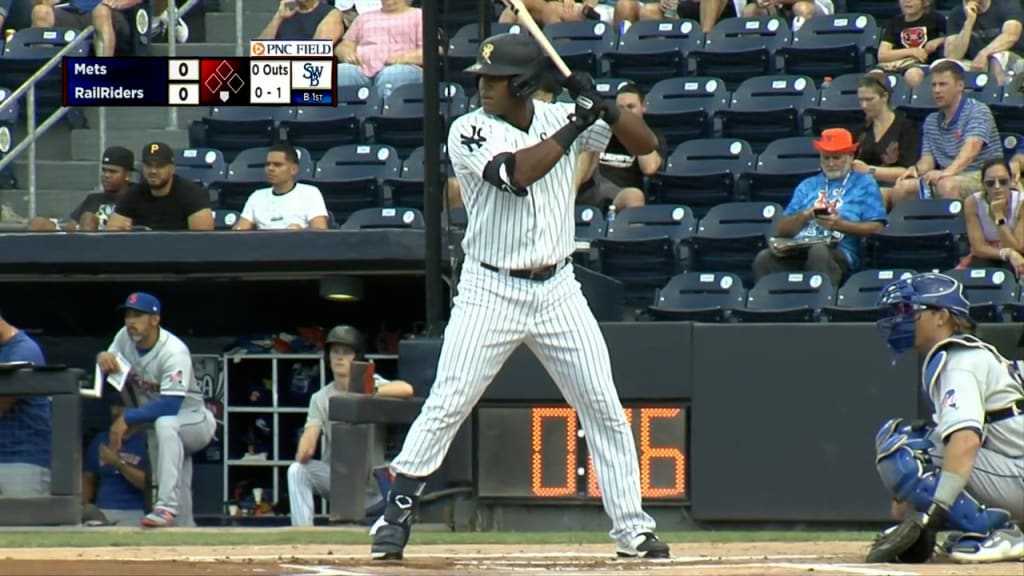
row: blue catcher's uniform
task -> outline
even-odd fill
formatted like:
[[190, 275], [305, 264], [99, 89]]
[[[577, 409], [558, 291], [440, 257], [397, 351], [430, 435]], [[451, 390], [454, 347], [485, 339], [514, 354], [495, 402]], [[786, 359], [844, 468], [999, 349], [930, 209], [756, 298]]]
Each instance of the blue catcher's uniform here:
[[[947, 512], [946, 528], [959, 532], [947, 545], [947, 551], [954, 560], [979, 561], [1024, 557], [1024, 536], [1012, 521], [1024, 522], [1024, 379], [1020, 365], [1004, 358], [994, 347], [971, 335], [958, 334], [935, 345], [925, 358], [921, 386], [933, 405], [932, 422], [917, 426], [906, 426], [898, 418], [885, 423], [876, 435], [876, 464], [882, 481], [897, 500], [922, 513], [929, 512], [941, 476], [945, 443], [956, 431], [975, 430], [982, 441], [966, 485]], [[916, 315], [923, 309], [945, 308], [954, 315], [969, 319], [967, 302], [957, 281], [941, 274], [920, 274], [892, 283], [883, 294], [881, 303], [891, 309], [892, 315], [878, 322], [891, 348], [897, 355], [914, 348]]]

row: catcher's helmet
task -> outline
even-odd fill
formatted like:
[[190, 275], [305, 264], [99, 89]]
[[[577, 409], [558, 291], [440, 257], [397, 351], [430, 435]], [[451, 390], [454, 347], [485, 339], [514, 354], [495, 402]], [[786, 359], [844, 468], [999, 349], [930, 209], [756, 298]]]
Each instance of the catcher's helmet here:
[[505, 33], [492, 36], [482, 41], [479, 47], [476, 62], [465, 71], [478, 75], [510, 77], [510, 90], [513, 96], [519, 98], [529, 98], [540, 85], [544, 70], [545, 57], [538, 44], [528, 35]]
[[969, 311], [970, 305], [963, 293], [963, 285], [952, 277], [937, 273], [920, 273], [891, 283], [882, 291], [878, 305], [886, 310], [886, 316], [877, 322], [891, 350], [897, 355], [901, 354], [913, 348], [915, 340], [915, 323], [918, 312], [924, 309], [947, 309], [953, 316], [958, 316], [974, 324]]

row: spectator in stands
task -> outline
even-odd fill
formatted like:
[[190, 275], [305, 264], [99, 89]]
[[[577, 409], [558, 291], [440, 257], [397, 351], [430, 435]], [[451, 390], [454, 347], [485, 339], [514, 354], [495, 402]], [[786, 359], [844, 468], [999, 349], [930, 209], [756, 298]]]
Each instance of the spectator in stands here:
[[0, 32], [5, 32], [9, 30], [15, 31], [24, 28], [31, 27], [31, 18], [32, 4], [33, 0], [0, 0]]
[[156, 230], [214, 230], [214, 219], [207, 190], [200, 185], [174, 173], [174, 152], [166, 143], [153, 142], [145, 146], [142, 152], [143, 180], [131, 186], [119, 200], [107, 226], [107, 231], [118, 231], [131, 230], [133, 226], [141, 226]]
[[276, 144], [268, 150], [265, 168], [267, 180], [271, 187], [258, 189], [250, 195], [233, 230], [277, 230], [328, 229], [328, 213], [321, 191], [315, 186], [295, 181], [299, 170], [299, 158], [296, 148], [287, 144]]
[[[291, 525], [296, 526], [313, 526], [313, 492], [327, 498], [330, 490], [330, 458], [331, 429], [328, 418], [330, 398], [353, 394], [350, 381], [354, 362], [364, 356], [365, 338], [358, 330], [350, 326], [336, 326], [328, 334], [325, 344], [326, 361], [333, 375], [333, 382], [314, 393], [310, 400], [306, 424], [300, 440], [294, 462], [288, 467], [288, 484]], [[413, 388], [409, 383], [402, 381], [389, 381], [374, 372], [373, 381], [374, 395], [393, 398], [407, 398], [413, 396]], [[384, 466], [384, 426], [376, 426], [373, 432], [371, 442], [371, 467]], [[377, 486], [371, 477], [366, 487], [369, 505], [382, 499]], [[321, 435], [323, 439], [320, 460], [313, 460]]]
[[753, 269], [756, 280], [770, 273], [788, 271], [809, 271], [827, 275], [834, 286], [839, 286], [845, 274], [857, 271], [861, 262], [862, 238], [881, 231], [887, 220], [878, 184], [869, 175], [852, 170], [857, 145], [849, 131], [841, 128], [826, 129], [814, 144], [821, 157], [822, 172], [806, 179], [798, 185], [777, 227], [777, 237], [807, 240], [806, 244], [762, 250], [755, 258]]
[[[600, 20], [601, 16], [596, 10], [600, 0], [524, 0], [523, 4], [537, 23], [542, 27], [551, 23], [590, 20]], [[514, 24], [518, 22], [516, 15], [510, 10], [506, 8], [499, 17], [499, 22], [503, 23]]]
[[954, 8], [948, 19], [949, 36], [945, 44], [945, 57], [964, 62], [972, 71], [989, 71], [1000, 85], [1006, 84], [1009, 79], [1009, 73], [1024, 73], [1022, 58], [1024, 54], [1024, 36], [1021, 29], [1024, 24], [1024, 10], [1019, 2], [1011, 0], [963, 0], [963, 4]]
[[[103, 515], [105, 522], [127, 526], [138, 526], [145, 514], [146, 469], [148, 465], [148, 453], [146, 435], [135, 426], [129, 426], [122, 438], [121, 446], [116, 452], [110, 448], [110, 431], [105, 430], [97, 434], [92, 440], [84, 457], [82, 483], [82, 504], [94, 504]], [[124, 410], [123, 400], [119, 394], [112, 394], [109, 400], [112, 422], [122, 417]]]
[[[656, 132], [659, 144], [656, 150], [646, 155], [637, 157], [629, 153], [613, 134], [603, 153], [586, 152], [581, 154], [577, 161], [576, 177], [578, 181], [576, 203], [595, 206], [604, 211], [613, 203], [617, 210], [645, 205], [644, 177], [655, 174], [660, 168], [666, 153], [667, 144], [663, 136]], [[627, 83], [620, 87], [616, 95], [616, 105], [621, 111], [642, 116], [646, 111], [645, 94], [639, 86], [633, 83]]]
[[96, 55], [100, 57], [111, 57], [115, 55], [116, 47], [121, 44], [130, 45], [132, 34], [131, 25], [128, 20], [128, 11], [140, 4], [142, 0], [70, 0], [66, 3], [62, 3], [58, 0], [36, 0], [31, 14], [32, 26], [46, 28], [54, 27], [69, 28], [82, 31], [90, 25], [95, 27], [94, 48]]
[[[0, 397], [0, 496], [25, 497], [49, 495], [51, 446], [51, 407], [49, 398], [38, 396], [24, 397]], [[43, 353], [37, 342], [23, 331], [10, 324], [0, 315], [0, 363], [17, 362], [27, 362], [39, 366], [46, 365]]]
[[52, 219], [40, 217], [33, 218], [28, 225], [28, 231], [101, 231], [106, 229], [110, 217], [118, 201], [131, 184], [130, 178], [134, 170], [134, 157], [131, 151], [123, 147], [113, 146], [104, 151], [101, 168], [101, 191], [88, 194], [76, 208], [72, 211], [67, 220]]
[[923, 82], [928, 65], [936, 61], [942, 54], [940, 49], [944, 46], [946, 31], [946, 18], [932, 9], [930, 0], [901, 0], [899, 3], [902, 13], [900, 17], [893, 17], [886, 26], [878, 47], [879, 70], [902, 73], [909, 86], [916, 87]]
[[971, 252], [961, 260], [959, 268], [1008, 267], [1020, 278], [1024, 273], [1024, 220], [1022, 216], [1024, 194], [1014, 182], [1008, 162], [1000, 158], [987, 161], [982, 168], [982, 174], [984, 189], [969, 196], [964, 203], [964, 215]]
[[[152, 13], [159, 15], [154, 18], [150, 33], [154, 37], [166, 33], [169, 26], [168, 6], [169, 0], [151, 0]], [[177, 43], [186, 43], [189, 38], [190, 32], [188, 25], [183, 18], [179, 17], [175, 26], [175, 37]], [[176, 4], [179, 8], [184, 5], [184, 1], [179, 0]]]
[[374, 11], [380, 10], [381, 6], [381, 0], [337, 0], [331, 3], [342, 13], [343, 26], [343, 30], [348, 30], [352, 25], [358, 15]]
[[964, 71], [956, 62], [940, 61], [933, 66], [931, 72], [932, 94], [938, 109], [926, 117], [923, 127], [921, 156], [915, 165], [906, 170], [897, 183], [891, 198], [893, 203], [918, 195], [922, 197], [963, 198], [981, 189], [980, 168], [986, 160], [1002, 157], [1001, 139], [992, 114], [988, 106], [964, 95]]
[[890, 202], [891, 188], [905, 171], [919, 160], [921, 144], [921, 132], [919, 127], [900, 112], [894, 110], [890, 101], [891, 94], [888, 79], [882, 74], [871, 73], [864, 76], [858, 83], [858, 98], [866, 119], [865, 129], [858, 142], [858, 151], [853, 167], [854, 171], [871, 174], [882, 188], [882, 193], [887, 206]]
[[835, 13], [835, 8], [832, 0], [749, 0], [742, 12], [742, 17], [756, 18], [776, 16], [783, 18], [790, 22], [794, 32], [801, 28], [803, 23], [817, 15], [830, 15]]
[[634, 22], [641, 20], [687, 19], [698, 21], [702, 29], [705, 33], [710, 31], [720, 20], [740, 16], [743, 11], [747, 0], [663, 0], [643, 2], [639, 0], [616, 0], [613, 21], [617, 25], [625, 21]]
[[278, 10], [258, 37], [262, 39], [295, 40], [328, 39], [336, 44], [342, 37], [344, 33], [343, 21], [341, 12], [322, 0], [280, 0]]
[[359, 15], [336, 49], [336, 54], [340, 62], [337, 70], [338, 84], [348, 86], [374, 86], [382, 98], [386, 99], [395, 88], [401, 85], [422, 82], [423, 45], [422, 32], [422, 13], [420, 9], [411, 7], [408, 0], [382, 0], [382, 10]]
[[1011, 157], [1009, 163], [1011, 170], [1011, 174], [1016, 186], [1020, 189], [1024, 189], [1024, 180], [1022, 180], [1022, 174], [1024, 174], [1024, 153], [1017, 153]]

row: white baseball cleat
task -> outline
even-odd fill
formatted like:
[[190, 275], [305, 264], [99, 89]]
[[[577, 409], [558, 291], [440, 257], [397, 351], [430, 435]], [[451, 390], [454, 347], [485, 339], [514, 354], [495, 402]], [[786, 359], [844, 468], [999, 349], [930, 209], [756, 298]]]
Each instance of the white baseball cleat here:
[[967, 563], [980, 563], [1001, 562], [1017, 560], [1024, 560], [1024, 533], [1016, 526], [996, 530], [989, 537], [982, 539], [971, 536], [966, 536], [954, 543], [951, 543], [947, 549], [950, 559], [956, 562]]

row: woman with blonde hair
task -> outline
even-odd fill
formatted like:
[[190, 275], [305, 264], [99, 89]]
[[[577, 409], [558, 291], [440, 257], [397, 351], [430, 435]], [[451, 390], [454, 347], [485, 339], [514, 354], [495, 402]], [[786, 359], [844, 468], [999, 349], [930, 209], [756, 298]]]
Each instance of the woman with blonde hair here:
[[1022, 218], [1024, 196], [1016, 182], [1008, 162], [1001, 158], [987, 161], [981, 169], [983, 190], [968, 197], [964, 204], [964, 213], [971, 253], [960, 262], [959, 268], [1008, 267], [1019, 277], [1024, 273], [1024, 226]]

